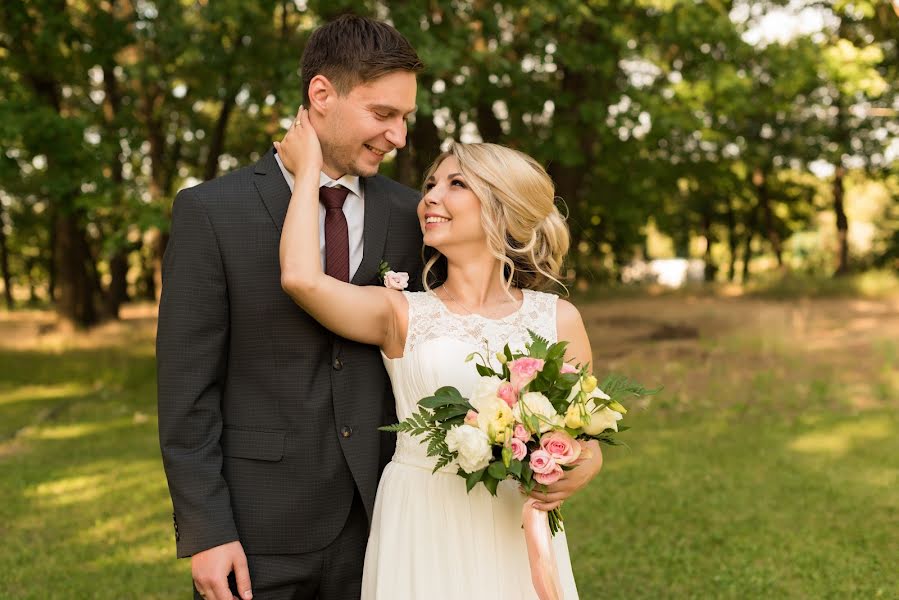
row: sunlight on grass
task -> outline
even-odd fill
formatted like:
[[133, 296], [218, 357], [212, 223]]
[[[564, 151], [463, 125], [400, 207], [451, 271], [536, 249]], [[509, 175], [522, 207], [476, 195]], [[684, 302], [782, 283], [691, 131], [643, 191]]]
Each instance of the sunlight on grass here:
[[799, 452], [812, 454], [821, 453], [837, 456], [844, 456], [857, 445], [867, 442], [886, 439], [896, 434], [892, 423], [884, 417], [877, 418], [864, 418], [851, 422], [839, 424], [826, 431], [811, 432], [800, 436], [793, 440], [789, 445], [791, 449]]
[[68, 397], [84, 395], [89, 393], [95, 388], [84, 383], [74, 382], [54, 385], [29, 385], [16, 387], [10, 390], [6, 390], [0, 391], [0, 405], [26, 401], [36, 401], [62, 399]]
[[34, 439], [53, 440], [58, 440], [71, 439], [86, 436], [113, 429], [132, 426], [134, 420], [119, 420], [99, 423], [84, 423], [53, 426], [46, 426], [35, 430], [29, 437]]
[[899, 468], [885, 466], [879, 467], [869, 466], [855, 472], [855, 478], [864, 484], [871, 486], [893, 491], [893, 504], [899, 508], [899, 497], [894, 493], [899, 483]]
[[32, 494], [26, 493], [26, 495], [31, 495], [52, 505], [60, 506], [97, 500], [103, 492], [102, 482], [104, 478], [100, 476], [75, 476], [41, 484], [37, 486]]

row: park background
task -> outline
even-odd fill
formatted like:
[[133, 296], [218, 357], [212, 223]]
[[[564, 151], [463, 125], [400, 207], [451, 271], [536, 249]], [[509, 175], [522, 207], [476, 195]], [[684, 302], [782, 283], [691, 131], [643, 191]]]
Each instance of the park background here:
[[[154, 334], [160, 263], [176, 191], [256, 161], [282, 133], [301, 102], [299, 60], [306, 37], [320, 23], [348, 11], [387, 19], [409, 38], [426, 64], [406, 148], [387, 159], [383, 172], [413, 186], [448, 139], [495, 141], [521, 149], [546, 164], [568, 211], [573, 240], [568, 277], [593, 343], [597, 371], [619, 371], [664, 391], [629, 414], [628, 447], [609, 449], [601, 477], [566, 507], [570, 543], [582, 598], [899, 598], [899, 201], [899, 46], [899, 3], [886, 1], [792, 1], [572, 0], [347, 2], [340, 0], [6, 0], [0, 4], [0, 265], [0, 593], [3, 598], [187, 598], [190, 564], [176, 560], [169, 501], [156, 438]], [[670, 289], [645, 276], [653, 259], [701, 259], [700, 280]]]

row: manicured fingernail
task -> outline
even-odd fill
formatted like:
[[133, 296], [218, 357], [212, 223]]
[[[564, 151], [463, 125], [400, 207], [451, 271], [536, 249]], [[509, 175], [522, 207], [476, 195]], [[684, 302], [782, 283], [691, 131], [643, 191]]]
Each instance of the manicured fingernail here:
[[251, 600], [253, 596], [251, 590], [247, 590], [243, 592], [242, 593], [242, 597], [246, 600]]

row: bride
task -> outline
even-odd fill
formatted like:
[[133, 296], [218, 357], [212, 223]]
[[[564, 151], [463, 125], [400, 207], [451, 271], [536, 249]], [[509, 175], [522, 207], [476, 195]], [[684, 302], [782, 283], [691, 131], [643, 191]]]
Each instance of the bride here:
[[[341, 337], [380, 347], [392, 384], [400, 421], [416, 410], [418, 401], [442, 386], [453, 385], [466, 397], [473, 390], [478, 374], [465, 357], [475, 350], [495, 352], [508, 343], [512, 349], [523, 349], [530, 329], [552, 341], [568, 340], [566, 361], [584, 364], [592, 361], [591, 349], [581, 317], [573, 304], [537, 289], [556, 282], [569, 241], [568, 229], [555, 206], [553, 183], [540, 165], [527, 155], [495, 144], [456, 144], [429, 168], [417, 213], [426, 246], [432, 254], [424, 269], [425, 291], [414, 293], [374, 286], [358, 287], [323, 274], [319, 247], [319, 173], [322, 163], [320, 142], [304, 108], [277, 149], [286, 167], [295, 174], [295, 186], [282, 232], [280, 251], [283, 288], [310, 316]], [[517, 599], [538, 597], [531, 581], [521, 513], [526, 498], [512, 481], [501, 482], [495, 498], [481, 485], [466, 493], [465, 481], [452, 465], [432, 474], [433, 460], [416, 438], [400, 433], [393, 458], [381, 476], [366, 554], [362, 586], [362, 599]], [[592, 456], [544, 491], [534, 491], [537, 509], [550, 511], [585, 485], [601, 470], [602, 457], [598, 444], [591, 442]], [[564, 599], [578, 598], [564, 532], [552, 539]]]

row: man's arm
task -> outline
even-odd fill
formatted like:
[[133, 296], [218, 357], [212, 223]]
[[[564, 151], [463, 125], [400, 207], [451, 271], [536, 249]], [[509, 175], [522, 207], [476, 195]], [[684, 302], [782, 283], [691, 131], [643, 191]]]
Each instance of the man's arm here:
[[222, 453], [220, 445], [222, 426], [221, 399], [228, 352], [229, 314], [227, 287], [216, 237], [202, 202], [195, 198], [191, 190], [183, 190], [174, 202], [172, 228], [163, 263], [163, 282], [157, 337], [157, 365], [159, 432], [162, 455], [175, 513], [178, 557], [184, 557], [238, 539], [231, 508], [229, 491], [222, 475]]

